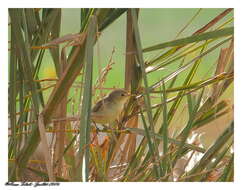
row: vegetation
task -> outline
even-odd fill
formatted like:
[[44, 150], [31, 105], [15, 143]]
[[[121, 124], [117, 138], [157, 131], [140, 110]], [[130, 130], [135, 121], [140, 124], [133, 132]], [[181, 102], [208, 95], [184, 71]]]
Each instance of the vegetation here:
[[[190, 36], [180, 37], [182, 33], [200, 13], [200, 8], [178, 33], [176, 39], [146, 47], [142, 47], [142, 39], [139, 26], [140, 9], [111, 9], [80, 9], [81, 19], [80, 33], [60, 36], [60, 29], [62, 17], [62, 9], [9, 9], [10, 22], [9, 27], [9, 141], [8, 149], [9, 169], [9, 181], [118, 181], [122, 182], [155, 181], [233, 181], [234, 172], [233, 168], [233, 130], [234, 126], [233, 119], [223, 122], [222, 118], [227, 115], [233, 113], [233, 103], [228, 101], [226, 97], [233, 98], [233, 47], [233, 17], [229, 15], [234, 9], [226, 9], [201, 28], [194, 30]], [[125, 89], [129, 91], [134, 95], [129, 101], [117, 125], [107, 129], [101, 129], [93, 124], [90, 119], [90, 113], [92, 105], [105, 94], [105, 84], [110, 70], [117, 65], [113, 64], [112, 56], [106, 67], [102, 68], [100, 64], [94, 65], [94, 47], [98, 45], [99, 36], [122, 15], [126, 14], [127, 19], [126, 26], [126, 57], [124, 79]], [[224, 131], [210, 142], [203, 143], [201, 139], [201, 129], [212, 123], [210, 127], [214, 128], [214, 120], [224, 127]], [[50, 52], [57, 76], [57, 78], [39, 78], [40, 67], [44, 67], [43, 58], [46, 51]], [[199, 77], [201, 65], [206, 57], [216, 50], [220, 52], [217, 57], [212, 70], [205, 78]], [[169, 66], [173, 66], [166, 71], [166, 75], [154, 80], [149, 79], [154, 74]], [[99, 75], [95, 81], [93, 70], [94, 66], [98, 67]], [[144, 58], [147, 54], [151, 55], [149, 59]], [[49, 94], [45, 94], [46, 90], [51, 90]]]

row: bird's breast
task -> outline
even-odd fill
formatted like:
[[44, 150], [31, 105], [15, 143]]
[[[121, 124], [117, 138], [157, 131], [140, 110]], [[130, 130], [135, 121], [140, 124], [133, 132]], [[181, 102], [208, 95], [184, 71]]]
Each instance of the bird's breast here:
[[94, 121], [98, 123], [106, 124], [107, 123], [111, 123], [115, 121], [118, 117], [122, 111], [123, 107], [123, 104], [119, 104], [113, 103], [108, 105], [107, 105], [103, 107], [102, 111], [99, 111], [94, 113], [93, 112], [91, 116]]

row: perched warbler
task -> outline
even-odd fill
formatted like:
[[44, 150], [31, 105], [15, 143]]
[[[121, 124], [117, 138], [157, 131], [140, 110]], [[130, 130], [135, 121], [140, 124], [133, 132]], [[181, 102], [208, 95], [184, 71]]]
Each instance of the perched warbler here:
[[124, 105], [130, 96], [130, 94], [126, 91], [122, 89], [118, 89], [113, 91], [105, 97], [97, 102], [95, 106], [92, 108], [91, 115], [91, 119], [96, 123], [105, 124], [109, 124], [114, 122], [118, 117], [122, 111], [124, 107]]

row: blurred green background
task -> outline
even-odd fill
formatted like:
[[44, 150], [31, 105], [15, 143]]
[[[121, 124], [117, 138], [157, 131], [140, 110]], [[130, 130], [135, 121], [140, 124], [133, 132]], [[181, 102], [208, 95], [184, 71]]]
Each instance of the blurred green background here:
[[[177, 34], [199, 10], [195, 8], [177, 9], [179, 8], [164, 9], [158, 8], [160, 9], [140, 9], [139, 20], [139, 24], [143, 48], [167, 41], [174, 40]], [[103, 31], [99, 40], [95, 47], [94, 66], [94, 81], [96, 80], [98, 72], [97, 66], [98, 60], [103, 68], [108, 62], [112, 53], [113, 48], [115, 47], [115, 52], [113, 56], [113, 60], [115, 63], [112, 70], [109, 72], [105, 87], [123, 87], [124, 85], [125, 54], [126, 40], [126, 14], [123, 14], [120, 18], [109, 27]], [[78, 33], [80, 29], [80, 9], [62, 9], [61, 36], [72, 33]], [[179, 37], [179, 38], [189, 36], [197, 30], [207, 24], [211, 20], [226, 9], [213, 9], [202, 9], [193, 21]], [[205, 75], [213, 71], [212, 65], [216, 60], [218, 56], [220, 48], [218, 49], [202, 59], [203, 62], [199, 70], [202, 71], [200, 80]], [[48, 51], [46, 51], [44, 59], [45, 65], [41, 69], [40, 74], [40, 78], [48, 78], [55, 76], [54, 65]], [[178, 66], [174, 64], [158, 72], [152, 73], [149, 77], [151, 84], [153, 80], [160, 79], [172, 70]], [[145, 60], [151, 59], [157, 52], [144, 54]], [[229, 13], [224, 19], [219, 22], [222, 23], [234, 13]], [[99, 51], [99, 55], [98, 57], [97, 51]], [[176, 63], [179, 64], [180, 60]]]

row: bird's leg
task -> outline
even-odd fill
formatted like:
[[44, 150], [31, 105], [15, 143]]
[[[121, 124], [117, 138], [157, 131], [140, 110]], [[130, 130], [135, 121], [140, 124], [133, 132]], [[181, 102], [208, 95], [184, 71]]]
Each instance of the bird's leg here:
[[111, 138], [112, 139], [117, 143], [118, 140], [114, 130], [113, 130], [116, 125], [116, 121], [115, 121], [111, 124], [109, 124], [108, 129], [109, 127], [110, 131], [109, 135]]
[[97, 126], [96, 122], [93, 121], [93, 123], [95, 127], [97, 133], [101, 131], [100, 130]]
[[121, 120], [120, 122], [117, 120], [116, 119], [117, 125], [118, 130], [120, 130], [124, 127], [122, 127], [123, 122]]

